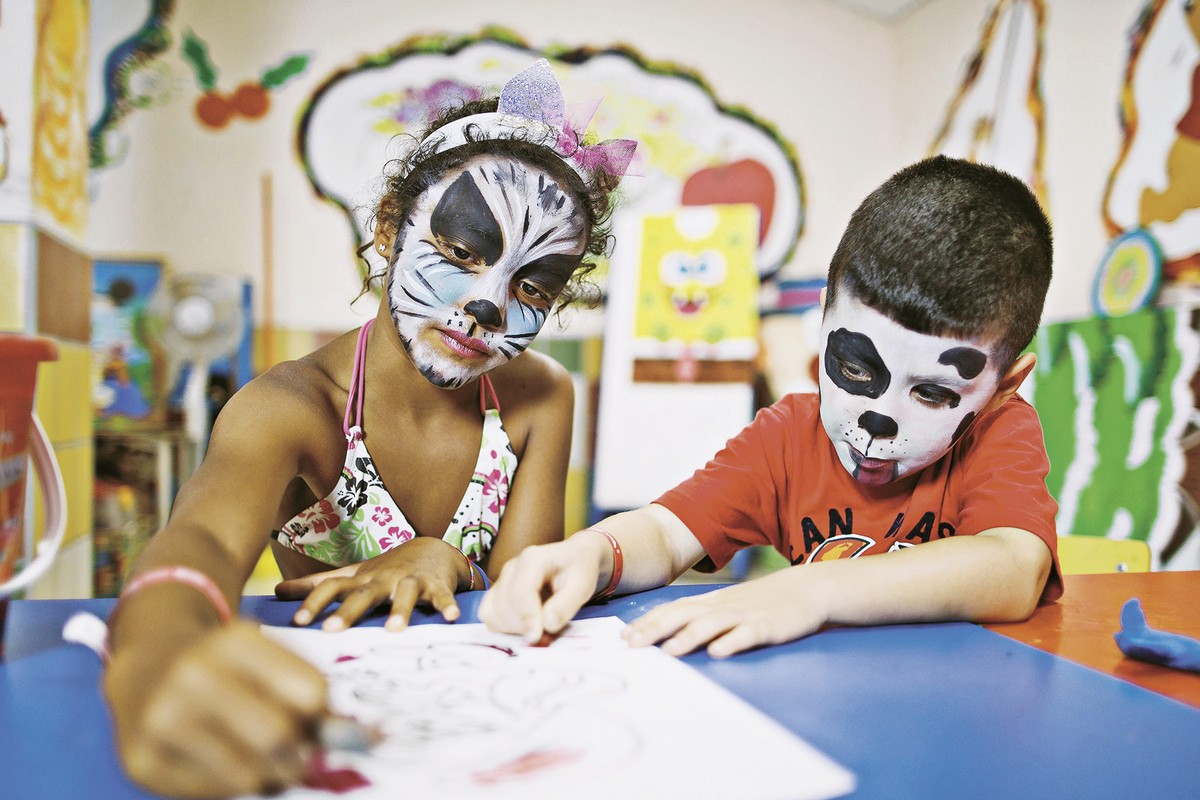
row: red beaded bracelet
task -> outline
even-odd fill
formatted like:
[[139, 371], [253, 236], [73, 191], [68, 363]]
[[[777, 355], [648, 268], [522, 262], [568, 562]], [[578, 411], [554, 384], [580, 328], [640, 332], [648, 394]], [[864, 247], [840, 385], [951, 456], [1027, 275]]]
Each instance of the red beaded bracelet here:
[[584, 530], [600, 533], [607, 539], [613, 550], [613, 565], [610, 580], [606, 587], [594, 596], [594, 600], [604, 599], [612, 595], [615, 591], [621, 579], [623, 571], [623, 555], [620, 545], [613, 535], [606, 531], [595, 527], [590, 527]]

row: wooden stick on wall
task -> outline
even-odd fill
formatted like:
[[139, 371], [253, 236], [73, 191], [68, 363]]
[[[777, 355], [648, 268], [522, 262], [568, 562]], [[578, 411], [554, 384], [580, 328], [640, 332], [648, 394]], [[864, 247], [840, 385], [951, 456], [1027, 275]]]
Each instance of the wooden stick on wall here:
[[259, 372], [265, 371], [276, 364], [274, 318], [273, 191], [272, 175], [266, 171], [261, 179], [262, 251], [262, 309], [263, 313], [262, 328], [262, 361]]

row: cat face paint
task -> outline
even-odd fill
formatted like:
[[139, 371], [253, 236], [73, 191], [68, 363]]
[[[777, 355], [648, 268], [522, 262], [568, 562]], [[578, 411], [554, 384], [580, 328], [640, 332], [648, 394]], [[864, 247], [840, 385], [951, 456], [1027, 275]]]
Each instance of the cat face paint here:
[[585, 243], [584, 222], [571, 195], [540, 170], [516, 160], [490, 155], [471, 159], [461, 171], [451, 171], [422, 195], [398, 234], [387, 289], [391, 317], [409, 357], [426, 378], [439, 387], [456, 388], [513, 358], [530, 344], [542, 326], [554, 302], [581, 261]]
[[992, 397], [1000, 381], [991, 345], [916, 333], [858, 301], [851, 293], [842, 293], [822, 322], [819, 386], [821, 420], [844, 468], [863, 484], [882, 485], [923, 469], [945, 454]]

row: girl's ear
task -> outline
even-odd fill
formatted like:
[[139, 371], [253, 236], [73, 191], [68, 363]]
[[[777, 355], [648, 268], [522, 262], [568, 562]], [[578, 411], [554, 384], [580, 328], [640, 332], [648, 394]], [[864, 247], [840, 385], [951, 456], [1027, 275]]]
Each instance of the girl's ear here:
[[395, 237], [398, 229], [399, 221], [398, 217], [399, 213], [398, 202], [390, 195], [384, 197], [380, 202], [375, 215], [374, 248], [386, 261], [390, 262], [393, 251]]
[[992, 398], [985, 408], [984, 413], [988, 413], [997, 409], [1013, 395], [1017, 392], [1036, 364], [1036, 355], [1032, 353], [1025, 353], [1018, 358], [1002, 377]]

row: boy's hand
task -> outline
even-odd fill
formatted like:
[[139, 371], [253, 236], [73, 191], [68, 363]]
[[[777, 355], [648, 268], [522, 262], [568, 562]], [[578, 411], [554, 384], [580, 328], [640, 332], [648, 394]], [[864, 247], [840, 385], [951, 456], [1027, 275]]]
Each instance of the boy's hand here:
[[313, 665], [263, 635], [256, 625], [238, 622], [205, 632], [175, 656], [131, 647], [118, 650], [104, 675], [104, 687], [111, 706], [119, 755], [129, 778], [156, 794], [185, 797], [225, 796], [277, 792], [304, 779], [315, 722], [327, 712], [325, 679]]
[[682, 599], [657, 607], [629, 625], [624, 632], [625, 640], [636, 647], [662, 642], [662, 650], [673, 655], [683, 655], [705, 645], [710, 656], [720, 658], [758, 646], [786, 642], [808, 635], [818, 630], [827, 620], [826, 612], [798, 569], [786, 569], [737, 585]]
[[326, 631], [339, 631], [353, 625], [374, 608], [390, 603], [390, 613], [384, 626], [390, 630], [400, 630], [406, 627], [414, 607], [419, 603], [430, 605], [451, 623], [461, 616], [454, 595], [462, 576], [469, 573], [465, 555], [453, 546], [438, 538], [419, 536], [367, 561], [341, 568], [279, 583], [274, 590], [280, 599], [305, 599], [293, 618], [296, 625], [308, 625], [326, 608], [338, 600], [341, 606], [325, 620], [322, 626]]
[[611, 570], [612, 549], [603, 537], [594, 533], [581, 532], [560, 543], [528, 547], [504, 566], [499, 577], [482, 600], [478, 617], [494, 631], [521, 635], [530, 642], [537, 642], [544, 633], [557, 634], [568, 624], [578, 610], [594, 596], [602, 571], [607, 576]]

